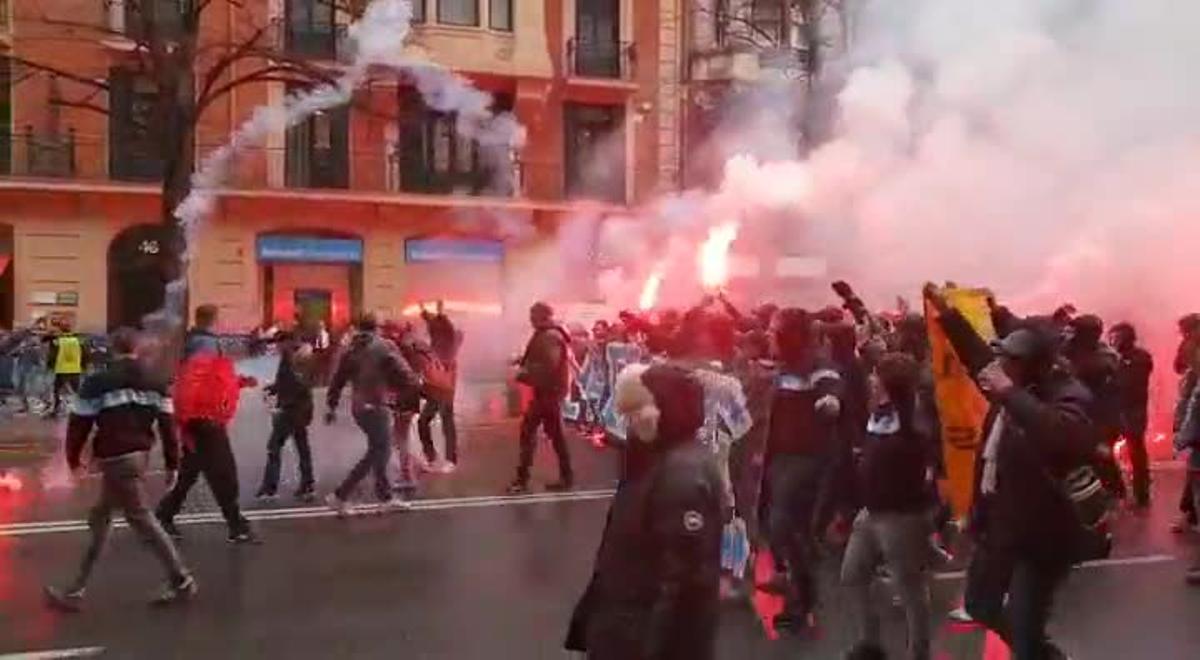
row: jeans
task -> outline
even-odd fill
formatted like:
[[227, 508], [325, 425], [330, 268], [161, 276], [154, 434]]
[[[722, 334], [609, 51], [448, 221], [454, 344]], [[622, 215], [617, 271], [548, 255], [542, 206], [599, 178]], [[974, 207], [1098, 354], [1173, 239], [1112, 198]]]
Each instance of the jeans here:
[[191, 420], [186, 423], [183, 430], [185, 438], [183, 454], [178, 481], [173, 489], [164, 496], [157, 509], [158, 519], [170, 523], [181, 509], [190, 490], [202, 474], [221, 510], [231, 535], [235, 535], [249, 530], [249, 523], [241, 513], [239, 503], [239, 487], [236, 463], [226, 429], [219, 423], [206, 420]]
[[929, 583], [926, 569], [929, 552], [928, 538], [931, 529], [925, 512], [906, 513], [870, 512], [862, 510], [855, 519], [850, 539], [843, 560], [841, 576], [843, 584], [853, 591], [855, 612], [860, 628], [860, 642], [877, 647], [881, 645], [880, 618], [871, 598], [871, 584], [879, 564], [886, 564], [895, 583], [907, 617], [908, 647], [906, 657], [910, 660], [929, 660], [931, 643], [930, 622]]
[[771, 550], [775, 557], [788, 571], [790, 587], [786, 600], [785, 611], [790, 615], [802, 617], [812, 612], [817, 603], [817, 586], [813, 571], [816, 560], [812, 525], [818, 499], [822, 474], [827, 465], [825, 461], [807, 456], [793, 455], [778, 455], [771, 458], [768, 468], [769, 499], [768, 536]]
[[384, 406], [372, 406], [364, 405], [355, 407], [353, 414], [356, 423], [366, 436], [367, 449], [363, 457], [352, 469], [343, 482], [335, 491], [335, 496], [342, 500], [347, 499], [351, 493], [369, 472], [373, 475], [376, 497], [382, 502], [388, 502], [392, 496], [387, 470], [392, 444], [392, 419], [390, 410]]
[[143, 470], [147, 457], [145, 453], [139, 452], [100, 461], [102, 476], [100, 499], [91, 510], [88, 519], [91, 536], [90, 543], [82, 559], [76, 579], [70, 591], [85, 589], [109, 536], [113, 510], [120, 510], [128, 523], [147, 543], [165, 571], [172, 584], [176, 584], [189, 575], [174, 544], [152, 514], [146, 502]]
[[536, 432], [540, 425], [550, 439], [558, 459], [560, 478], [565, 482], [574, 481], [569, 451], [564, 434], [561, 409], [562, 397], [559, 393], [535, 390], [533, 399], [522, 421], [520, 431], [520, 449], [517, 479], [522, 484], [528, 483], [536, 445]]
[[303, 417], [293, 412], [279, 411], [273, 417], [271, 434], [268, 441], [267, 460], [259, 493], [275, 495], [279, 485], [281, 466], [281, 450], [289, 438], [293, 438], [299, 462], [300, 478], [299, 491], [312, 490], [314, 482], [312, 458], [306, 421]]
[[453, 401], [440, 401], [432, 399], [427, 399], [418, 419], [417, 427], [420, 440], [426, 460], [431, 463], [437, 460], [437, 454], [432, 438], [431, 422], [435, 416], [440, 416], [442, 431], [444, 436], [446, 460], [452, 463], [457, 463], [458, 459], [457, 448], [457, 434], [454, 415]]
[[967, 611], [974, 619], [999, 635], [1010, 647], [1014, 660], [1051, 660], [1064, 657], [1061, 651], [1050, 642], [1046, 630], [1053, 603], [1054, 594], [1070, 572], [1070, 564], [1066, 561], [1034, 561], [1017, 557], [1012, 553], [991, 549], [982, 545], [977, 547], [968, 569], [964, 604]]

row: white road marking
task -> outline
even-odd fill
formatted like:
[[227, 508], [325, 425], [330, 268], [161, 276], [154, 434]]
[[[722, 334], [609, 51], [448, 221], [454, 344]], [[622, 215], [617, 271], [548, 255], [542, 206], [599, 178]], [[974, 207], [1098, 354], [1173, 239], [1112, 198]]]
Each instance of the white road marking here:
[[67, 658], [83, 658], [100, 656], [105, 651], [105, 647], [82, 647], [78, 648], [32, 652], [28, 652], [5, 654], [0, 654], [0, 660], [47, 660]]
[[[611, 498], [614, 490], [592, 490], [563, 493], [540, 493], [527, 495], [470, 497], [429, 500], [414, 500], [412, 512], [433, 511], [523, 505], [546, 503], [601, 500]], [[88, 527], [86, 520], [61, 520], [18, 523], [0, 525], [0, 537], [16, 537], [43, 534], [87, 531]], [[336, 512], [325, 506], [246, 510], [244, 514], [249, 520], [264, 521], [335, 517]], [[175, 521], [178, 525], [191, 525], [225, 522], [219, 512], [179, 515]], [[379, 505], [364, 505], [356, 508], [356, 512], [367, 513], [377, 509]], [[114, 521], [114, 527], [126, 527], [125, 520]], [[389, 515], [404, 515], [401, 511]]]
[[[1142, 556], [1122, 557], [1086, 562], [1080, 565], [1079, 568], [1088, 569], [1119, 566], [1131, 566], [1164, 563], [1176, 561], [1176, 557], [1164, 554]], [[947, 581], [964, 579], [967, 571], [935, 572], [933, 579], [939, 581]]]

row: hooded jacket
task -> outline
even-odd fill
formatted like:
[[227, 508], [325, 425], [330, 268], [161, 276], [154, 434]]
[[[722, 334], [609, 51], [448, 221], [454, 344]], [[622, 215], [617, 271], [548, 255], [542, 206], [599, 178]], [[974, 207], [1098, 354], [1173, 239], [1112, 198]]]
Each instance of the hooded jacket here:
[[[722, 479], [711, 452], [694, 437], [703, 417], [703, 387], [676, 368], [663, 365], [646, 371], [652, 381], [656, 370], [675, 373], [668, 378], [692, 380], [685, 394], [669, 386], [655, 392], [654, 400], [662, 405], [657, 438], [650, 443], [643, 467], [625, 474], [612, 503], [591, 581], [573, 616], [566, 644], [567, 650], [586, 651], [592, 660], [707, 660], [714, 657], [718, 614], [721, 534], [724, 520]], [[674, 411], [690, 407], [685, 424]], [[642, 439], [630, 438], [632, 443], [644, 443]]]
[[355, 408], [376, 407], [390, 404], [397, 392], [407, 392], [420, 386], [420, 379], [403, 357], [396, 345], [372, 332], [360, 332], [354, 335], [347, 350], [341, 357], [328, 390], [327, 403], [331, 410], [337, 408], [343, 388], [349, 383], [352, 388], [352, 403]]

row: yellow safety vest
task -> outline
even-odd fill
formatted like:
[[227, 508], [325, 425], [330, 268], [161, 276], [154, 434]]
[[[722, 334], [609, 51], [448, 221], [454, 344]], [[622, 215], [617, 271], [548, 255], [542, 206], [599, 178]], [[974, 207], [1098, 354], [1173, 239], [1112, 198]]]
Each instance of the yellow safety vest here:
[[55, 363], [55, 374], [81, 374], [83, 370], [83, 347], [79, 337], [72, 335], [60, 336], [56, 341], [57, 351]]

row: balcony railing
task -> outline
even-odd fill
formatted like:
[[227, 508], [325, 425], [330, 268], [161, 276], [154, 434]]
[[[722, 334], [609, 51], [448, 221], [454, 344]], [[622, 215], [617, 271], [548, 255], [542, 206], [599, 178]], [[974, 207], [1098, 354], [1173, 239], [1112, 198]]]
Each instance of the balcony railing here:
[[574, 38], [567, 41], [567, 67], [571, 76], [620, 80], [629, 80], [633, 77], [636, 64], [636, 49], [633, 43], [609, 41], [596, 41]]
[[389, 191], [437, 194], [461, 194], [500, 197], [518, 197], [522, 195], [524, 167], [520, 161], [513, 159], [505, 170], [480, 167], [470, 172], [437, 172], [420, 164], [406, 161], [402, 154], [392, 150], [388, 157], [387, 187]]
[[0, 135], [0, 159], [7, 154], [8, 162], [0, 162], [0, 171], [4, 171], [4, 165], [8, 166], [7, 173], [17, 176], [42, 177], [74, 177], [76, 172], [76, 142], [74, 129], [69, 129], [64, 133], [36, 132], [31, 126], [17, 132]]

